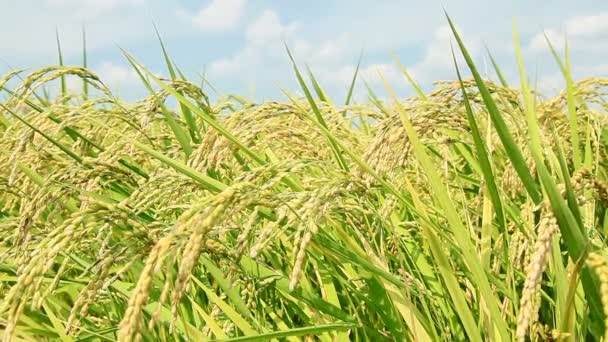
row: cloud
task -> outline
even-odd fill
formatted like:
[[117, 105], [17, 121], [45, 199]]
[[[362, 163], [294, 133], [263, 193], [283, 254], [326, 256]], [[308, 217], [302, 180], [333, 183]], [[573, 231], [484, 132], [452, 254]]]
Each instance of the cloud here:
[[[66, 78], [66, 87], [68, 92], [73, 94], [77, 93], [81, 93], [83, 89], [83, 82], [81, 78], [76, 76], [70, 75], [69, 74]], [[57, 84], [55, 91], [59, 91], [60, 88]]]
[[561, 48], [561, 44], [555, 44], [564, 40], [565, 35], [553, 29], [548, 29], [541, 33], [538, 33], [532, 37], [528, 49], [533, 52], [544, 51], [548, 49], [547, 38], [555, 48]]
[[236, 58], [223, 58], [212, 63], [210, 67], [210, 72], [212, 73], [221, 75], [237, 73], [241, 67], [240, 61]]
[[[415, 49], [422, 51], [421, 56], [412, 62], [402, 62], [406, 70], [421, 88], [426, 91], [432, 88], [432, 82], [441, 79], [452, 79], [456, 78], [450, 46], [452, 38], [452, 32], [448, 25], [440, 26], [434, 31], [426, 44]], [[397, 63], [388, 57], [388, 52], [386, 57], [381, 61], [362, 65], [359, 72], [359, 77], [363, 80], [382, 98], [385, 92], [385, 88], [382, 77], [386, 80], [398, 96], [414, 95], [413, 89]], [[341, 61], [325, 69], [325, 74], [320, 78], [338, 89], [343, 89], [351, 82], [356, 66], [340, 66]], [[466, 45], [468, 51], [474, 59], [479, 56], [482, 50], [482, 41], [479, 35], [466, 35]], [[357, 88], [358, 94], [365, 94], [366, 90], [362, 86], [364, 82], [359, 82]], [[464, 63], [455, 45], [456, 59], [462, 67]], [[459, 33], [463, 35], [464, 29], [458, 28]], [[460, 69], [466, 75], [466, 70]]]
[[[450, 42], [452, 35], [450, 28], [446, 25], [438, 28], [434, 33], [432, 38], [424, 49], [424, 53], [418, 61], [405, 66], [405, 68], [412, 78], [421, 86], [429, 86], [432, 81], [438, 78], [453, 75], [453, 62], [450, 47]], [[396, 63], [390, 62], [373, 63], [363, 67], [360, 71], [360, 76], [371, 85], [377, 86], [383, 88], [384, 86], [380, 73], [390, 85], [399, 87], [408, 84], [405, 76]], [[480, 45], [477, 40], [471, 40], [467, 45], [467, 49], [473, 56], [477, 54]], [[341, 70], [336, 71], [343, 75], [340, 81], [345, 84], [351, 80], [355, 68], [351, 68], [352, 72], [349, 75]]]
[[564, 89], [566, 85], [564, 77], [560, 72], [555, 72], [550, 74], [542, 76], [538, 81], [537, 87], [540, 93], [546, 96], [552, 96], [557, 94]]
[[268, 43], [276, 42], [287, 38], [294, 33], [297, 27], [296, 23], [291, 23], [286, 25], [282, 25], [276, 12], [272, 10], [265, 10], [247, 29], [245, 35], [248, 43], [258, 45]]
[[[436, 30], [432, 39], [426, 49], [425, 56], [421, 63], [423, 66], [441, 67], [452, 66], [453, 63], [450, 48], [450, 43], [452, 39], [452, 32], [449, 26], [445, 25]], [[478, 48], [476, 43], [469, 41], [466, 48], [472, 52]], [[461, 35], [463, 34], [461, 29], [459, 29]]]
[[[319, 82], [329, 94], [344, 94], [353, 76], [359, 51], [364, 48], [365, 57], [362, 62], [360, 74], [380, 95], [384, 87], [378, 75], [378, 68], [399, 95], [408, 95], [413, 93], [404, 76], [389, 56], [389, 51], [394, 51], [408, 71], [425, 91], [432, 90], [434, 80], [454, 79], [456, 75], [449, 43], [454, 45], [456, 57], [464, 77], [470, 74], [454, 41], [452, 33], [442, 16], [432, 14], [433, 9], [422, 7], [405, 11], [405, 6], [383, 1], [377, 9], [358, 5], [345, 16], [319, 15], [312, 19], [304, 14], [289, 20], [286, 12], [270, 9], [260, 12], [243, 31], [244, 44], [229, 53], [211, 61], [208, 75], [211, 81], [231, 89], [246, 89], [250, 82], [255, 82], [258, 94], [277, 94], [278, 88], [299, 89], [282, 43], [287, 43], [300, 67], [310, 66]], [[587, 16], [580, 9], [547, 14], [530, 22], [519, 23], [522, 42], [546, 49], [544, 38], [537, 29], [545, 24], [552, 41], [567, 29], [570, 36], [576, 36], [576, 42], [571, 43], [572, 57], [577, 59], [572, 70], [600, 61], [598, 51], [608, 51], [607, 28], [608, 16], [597, 11]], [[513, 48], [509, 18], [525, 12], [525, 8], [519, 5], [515, 8], [505, 4], [499, 17], [480, 13], [475, 15], [459, 8], [451, 12], [461, 26], [458, 30], [483, 76], [495, 78], [491, 64], [484, 57], [483, 42], [487, 43], [507, 79], [518, 79], [513, 57]], [[540, 75], [552, 75], [555, 70], [552, 55], [533, 53], [523, 48], [531, 71], [535, 62]], [[367, 93], [362, 82], [358, 82], [356, 92]], [[557, 83], [557, 78], [545, 80], [546, 87]], [[502, 30], [490, 24], [501, 23]], [[422, 32], [416, 29], [423, 26], [427, 28]], [[576, 55], [574, 50], [587, 52]], [[607, 43], [598, 43], [599, 37]]]
[[[98, 75], [102, 82], [115, 91], [128, 89], [132, 90], [137, 87], [144, 88], [139, 86], [140, 79], [136, 72], [130, 67], [126, 65], [113, 63], [114, 62], [106, 61], [95, 67], [90, 69]], [[81, 93], [83, 89], [83, 79], [74, 75], [68, 75], [66, 78], [66, 87], [69, 93]], [[54, 82], [50, 90], [54, 93], [58, 94], [61, 90], [59, 82]]]
[[130, 67], [125, 65], [115, 64], [115, 63], [106, 61], [102, 63], [99, 67], [93, 69], [104, 83], [110, 86], [115, 86], [138, 82], [139, 81], [139, 77], [135, 71]]
[[289, 40], [294, 34], [297, 28], [297, 23], [282, 24], [276, 12], [269, 10], [265, 10], [257, 19], [246, 28], [245, 33], [246, 42], [242, 49], [232, 56], [219, 59], [211, 63], [210, 68], [210, 74], [218, 76], [224, 76], [241, 72], [246, 69], [252, 69], [257, 64], [263, 63], [274, 57], [286, 58], [283, 48], [283, 42]]
[[[432, 37], [424, 49], [424, 54], [420, 60], [406, 67], [407, 71], [418, 84], [422, 86], [429, 86], [431, 82], [440, 79], [450, 79], [455, 77], [455, 69], [451, 49], [452, 37], [452, 31], [447, 24], [436, 29]], [[466, 46], [468, 52], [474, 58], [480, 54], [481, 48], [481, 41], [479, 37], [474, 35], [467, 35]], [[458, 50], [458, 46], [454, 46], [455, 56], [460, 66], [464, 63]], [[464, 36], [463, 29], [457, 28], [460, 35]]]
[[578, 16], [574, 17], [568, 20], [566, 24], [566, 32], [570, 35], [575, 36], [592, 36], [597, 35], [604, 34], [608, 33], [608, 13], [601, 13], [596, 15]]
[[570, 45], [583, 49], [603, 50], [607, 48], [604, 42], [608, 35], [608, 13], [601, 13], [593, 15], [585, 15], [575, 16], [565, 21], [565, 23], [559, 27], [555, 27], [549, 28], [542, 32], [535, 34], [530, 41], [529, 50], [533, 52], [544, 51], [548, 49], [545, 34], [557, 50], [563, 50], [562, 42], [565, 40], [567, 34], [568, 41], [573, 43]]
[[555, 94], [564, 88], [563, 78], [555, 62], [545, 38], [545, 34], [563, 60], [564, 43], [567, 39], [571, 64], [570, 68], [574, 79], [578, 80], [590, 77], [607, 77], [608, 69], [605, 62], [605, 56], [608, 52], [608, 12], [600, 12], [595, 14], [570, 16], [565, 18], [559, 25], [555, 25], [533, 35], [527, 48], [528, 55], [532, 56], [531, 60], [536, 61], [540, 73], [539, 82], [540, 92], [548, 95]]
[[205, 6], [203, 6], [193, 15], [189, 14], [185, 9], [178, 9], [177, 12], [178, 16], [188, 19], [194, 27], [202, 31], [216, 32], [229, 30], [235, 28], [238, 24], [243, 15], [246, 4], [246, 0], [211, 0], [211, 2]]
[[[18, 67], [34, 67], [56, 62], [57, 51], [55, 40], [55, 28], [59, 31], [64, 62], [68, 64], [79, 63], [81, 59], [82, 47], [82, 29], [84, 24], [86, 29], [87, 47], [91, 59], [97, 58], [99, 49], [108, 48], [116, 52], [116, 44], [127, 48], [132, 41], [141, 44], [148, 41], [156, 43], [151, 18], [156, 13], [166, 13], [155, 0], [25, 0], [7, 3], [0, 12], [0, 21], [11, 29], [11, 35], [0, 35], [0, 56]], [[166, 25], [160, 21], [164, 36], [168, 36], [177, 30], [174, 25]]]
[[[391, 86], [405, 81], [405, 78], [403, 77], [401, 72], [395, 64], [389, 63], [374, 63], [361, 68], [360, 74], [363, 79], [370, 84], [384, 87], [381, 75]], [[342, 83], [347, 82], [352, 78], [353, 74], [351, 74], [348, 79], [344, 79]]]
[[287, 44], [298, 61], [315, 67], [323, 74], [322, 78], [335, 82], [340, 82], [344, 79], [351, 79], [355, 67], [344, 63], [345, 58], [349, 58], [350, 52], [360, 49], [352, 40], [351, 35], [337, 33], [331, 38], [324, 38], [317, 42], [314, 38], [300, 38], [307, 34], [301, 30], [300, 22], [283, 22], [276, 11], [267, 8], [251, 23], [247, 26], [244, 33], [245, 43], [242, 48], [230, 56], [218, 59], [212, 62], [209, 68], [211, 75], [222, 77], [245, 73], [252, 76], [261, 69], [272, 71], [280, 69], [287, 77], [291, 77], [291, 68], [284, 44]]
[[[538, 88], [541, 94], [548, 96], [553, 96], [566, 89], [566, 81], [563, 75], [560, 71], [555, 71], [555, 72], [540, 76], [538, 84]], [[587, 78], [608, 77], [608, 63], [599, 63], [597, 64], [592, 64], [576, 66], [574, 69], [575, 75], [575, 81]]]
[[[301, 65], [305, 64], [311, 67], [316, 77], [325, 88], [332, 93], [345, 91], [352, 80], [356, 66], [352, 64], [363, 45], [351, 32], [338, 32], [330, 38], [326, 37], [316, 40], [301, 29], [298, 22], [283, 22], [275, 11], [266, 9], [245, 30], [245, 45], [232, 55], [212, 61], [209, 69], [211, 80], [237, 78], [241, 81], [267, 82], [270, 78], [276, 85], [282, 86], [286, 83], [293, 84], [293, 75], [283, 43], [287, 42], [297, 61]], [[432, 35], [424, 49], [424, 53], [419, 61], [407, 66], [408, 72], [421, 84], [429, 83], [438, 75], [452, 74], [453, 70], [450, 48], [451, 30], [445, 25], [438, 28]], [[400, 92], [408, 87], [407, 81], [397, 66], [391, 61], [387, 51], [384, 51], [382, 58], [361, 66], [359, 76], [376, 89], [385, 89], [379, 73]], [[476, 54], [481, 44], [478, 39], [468, 44], [469, 52]]]

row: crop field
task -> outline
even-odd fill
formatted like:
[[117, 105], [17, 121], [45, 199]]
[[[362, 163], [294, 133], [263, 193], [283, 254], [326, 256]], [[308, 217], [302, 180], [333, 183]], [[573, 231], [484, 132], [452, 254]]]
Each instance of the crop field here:
[[[561, 55], [549, 44], [567, 86], [553, 98], [544, 96], [529, 82], [516, 38], [515, 47], [521, 82], [509, 85], [494, 62], [495, 82], [481, 77], [453, 25], [454, 81], [436, 82], [434, 90], [425, 93], [403, 68], [403, 80], [417, 91], [414, 97], [403, 98], [386, 83], [383, 94], [369, 90], [368, 102], [351, 101], [355, 83], [360, 82], [355, 72], [347, 99], [330, 99], [313, 74], [291, 59], [300, 90], [284, 93], [284, 102], [251, 103], [235, 96], [209, 100], [207, 89], [187, 80], [165, 51], [168, 78], [159, 78], [128, 53], [123, 53], [151, 95], [131, 104], [116, 97], [96, 74], [84, 67], [59, 65], [28, 72], [15, 71], [1, 78], [0, 123], [0, 333], [5, 341], [476, 341], [607, 341], [608, 293], [608, 78], [573, 80], [568, 55]], [[66, 77], [82, 79], [82, 92], [67, 91]], [[50, 96], [42, 90], [52, 83], [61, 85], [57, 96]]]

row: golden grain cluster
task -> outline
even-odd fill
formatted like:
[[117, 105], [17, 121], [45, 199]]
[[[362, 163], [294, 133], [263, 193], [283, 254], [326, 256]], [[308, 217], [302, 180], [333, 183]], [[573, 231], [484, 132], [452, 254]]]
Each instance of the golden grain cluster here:
[[[96, 75], [84, 68], [54, 67], [29, 73], [1, 104], [0, 139], [0, 328], [5, 340], [18, 339], [167, 340], [225, 339], [284, 331], [288, 337], [316, 335], [320, 340], [424, 340], [499, 339], [503, 322], [513, 339], [542, 338], [597, 332], [597, 321], [588, 322], [585, 295], [577, 274], [587, 266], [565, 256], [567, 249], [550, 196], [534, 204], [495, 129], [474, 79], [463, 83], [487, 150], [504, 213], [503, 223], [496, 217], [497, 209], [488, 194], [459, 82], [442, 82], [424, 99], [417, 97], [400, 100], [400, 110], [390, 103], [336, 106], [327, 101], [315, 102], [325, 124], [320, 125], [309, 100], [301, 99], [286, 102], [240, 103], [227, 99], [212, 103], [201, 88], [182, 80], [163, 80], [167, 87], [132, 105], [115, 98]], [[567, 92], [549, 100], [538, 95], [535, 106], [543, 152], [551, 175], [560, 188], [559, 197], [575, 209], [591, 251], [604, 245], [607, 222], [608, 113], [605, 98], [608, 80], [590, 79], [574, 84], [580, 145], [571, 146]], [[487, 86], [532, 175], [538, 167], [531, 152], [522, 95], [516, 90], [487, 81]], [[42, 86], [67, 75], [81, 77], [95, 90], [88, 96], [66, 94], [51, 100], [40, 95]], [[456, 232], [424, 165], [413, 151], [422, 146], [448, 191], [447, 195], [466, 230]], [[599, 274], [601, 302], [608, 313], [607, 257], [594, 251], [585, 263]], [[467, 252], [479, 259], [491, 293], [480, 288], [467, 260]], [[184, 116], [184, 108], [170, 109], [165, 101], [177, 93], [202, 112]], [[405, 111], [421, 144], [416, 145], [404, 127], [400, 111]], [[575, 150], [584, 155], [583, 165], [569, 175], [561, 167], [572, 169]], [[0, 85], [16, 79], [16, 72], [1, 78]], [[500, 305], [500, 317], [496, 316], [488, 298]], [[180, 139], [179, 132], [185, 133], [188, 149]], [[469, 313], [475, 317], [474, 327], [467, 320]], [[470, 244], [460, 245], [461, 234]]]

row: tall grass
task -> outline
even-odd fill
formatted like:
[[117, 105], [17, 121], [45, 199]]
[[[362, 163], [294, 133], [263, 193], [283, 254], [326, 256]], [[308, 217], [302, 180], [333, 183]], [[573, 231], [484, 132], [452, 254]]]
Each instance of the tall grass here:
[[[608, 253], [604, 239], [608, 228], [608, 106], [605, 101], [608, 79], [572, 80], [568, 61], [553, 51], [567, 81], [567, 89], [554, 98], [545, 98], [529, 86], [515, 30], [516, 53], [521, 77], [520, 89], [509, 88], [497, 64], [491, 59], [502, 85], [481, 78], [455, 29], [455, 44], [473, 78], [461, 79], [462, 65], [455, 65], [455, 81], [439, 83], [434, 91], [425, 94], [402, 66], [398, 64], [418, 95], [401, 100], [386, 82], [387, 103], [370, 92], [370, 104], [352, 104], [355, 74], [344, 106], [335, 106], [309, 69], [307, 80], [289, 53], [304, 99], [287, 94], [288, 102], [247, 103], [230, 96], [211, 103], [202, 88], [184, 79], [159, 38], [170, 79], [159, 79], [125, 51], [125, 56], [151, 95], [133, 104], [118, 100], [92, 71], [82, 67], [64, 66], [48, 67], [25, 75], [19, 87], [8, 87], [21, 72], [12, 72], [0, 80], [0, 86], [7, 97], [0, 105], [0, 330], [5, 340], [122, 341], [224, 340], [231, 341], [284, 340], [418, 340], [601, 340], [608, 315]], [[38, 95], [45, 85], [69, 76], [83, 79], [83, 94], [70, 94], [64, 86], [55, 100]], [[178, 101], [175, 109], [165, 104], [170, 97]]]

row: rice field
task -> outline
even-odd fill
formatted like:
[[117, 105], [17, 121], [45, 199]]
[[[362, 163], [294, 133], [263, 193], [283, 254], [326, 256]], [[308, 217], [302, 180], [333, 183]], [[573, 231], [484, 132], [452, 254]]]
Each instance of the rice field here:
[[[522, 82], [508, 85], [496, 63], [497, 83], [481, 77], [454, 27], [455, 53], [467, 62], [454, 67], [454, 81], [437, 82], [434, 90], [425, 94], [403, 68], [405, 78], [417, 91], [414, 97], [401, 98], [387, 82], [385, 94], [369, 93], [369, 103], [351, 102], [356, 72], [346, 101], [332, 102], [312, 74], [302, 73], [294, 61], [294, 75], [301, 87], [302, 98], [285, 91], [285, 102], [252, 103], [233, 96], [210, 101], [205, 89], [185, 79], [166, 53], [168, 78], [160, 79], [125, 51], [125, 57], [140, 76], [151, 96], [130, 104], [116, 97], [95, 73], [81, 66], [54, 66], [27, 73], [15, 71], [0, 79], [4, 99], [0, 103], [0, 331], [4, 341], [301, 341], [593, 341], [608, 340], [605, 327], [608, 314], [608, 112], [608, 79], [572, 80], [568, 57], [553, 53], [568, 85], [557, 97], [544, 97], [529, 84], [516, 41], [516, 54]], [[82, 92], [67, 92], [65, 77], [79, 77], [83, 82]], [[44, 96], [42, 89], [53, 82], [62, 84], [58, 97]]]

